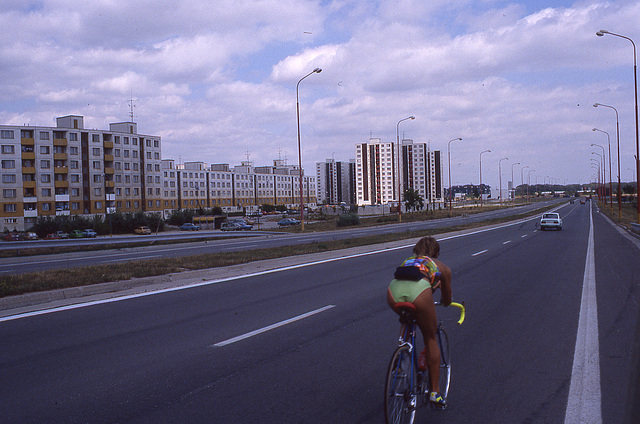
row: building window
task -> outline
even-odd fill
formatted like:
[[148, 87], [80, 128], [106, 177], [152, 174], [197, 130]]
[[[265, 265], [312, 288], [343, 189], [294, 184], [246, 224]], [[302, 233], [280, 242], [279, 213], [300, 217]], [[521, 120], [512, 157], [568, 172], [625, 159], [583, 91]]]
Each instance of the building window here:
[[41, 191], [43, 197], [50, 197], [51, 195], [51, 189], [49, 188], [43, 188]]
[[4, 189], [3, 192], [3, 197], [6, 198], [15, 198], [17, 195], [17, 190], [15, 189]]
[[48, 160], [41, 160], [41, 168], [44, 169], [50, 169], [50, 161]]
[[15, 152], [15, 147], [12, 145], [2, 145], [1, 148], [2, 153], [5, 154], [14, 154]]
[[4, 204], [4, 212], [6, 213], [17, 212], [17, 205], [15, 204]]
[[15, 169], [15, 160], [3, 160], [2, 159], [1, 164], [2, 169]]
[[2, 182], [5, 183], [15, 183], [16, 181], [16, 175], [8, 174], [3, 174], [2, 177]]
[[48, 146], [40, 146], [40, 153], [43, 154], [50, 154], [50, 147]]
[[76, 183], [80, 182], [80, 178], [79, 174], [71, 174], [70, 177], [70, 181]]
[[78, 153], [78, 147], [70, 147], [69, 149], [69, 153], [73, 155], [77, 155]]
[[69, 140], [72, 141], [78, 141], [78, 134], [76, 133], [69, 133]]
[[93, 155], [94, 156], [100, 156], [101, 152], [100, 153], [100, 148], [94, 148], [92, 149]]
[[49, 132], [39, 132], [40, 140], [48, 140], [50, 139], [50, 135]]
[[14, 137], [14, 131], [12, 130], [1, 130], [0, 133], [0, 138], [3, 139], [13, 139]]
[[44, 183], [50, 183], [51, 181], [51, 175], [49, 174], [42, 174], [41, 177], [41, 182]]
[[45, 202], [46, 203], [42, 203], [42, 209], [43, 211], [47, 211], [51, 210], [51, 203]]
[[100, 135], [98, 134], [92, 134], [92, 141], [95, 142], [99, 142], [100, 140]]
[[93, 165], [92, 163], [93, 169], [101, 169], [101, 162], [99, 161], [93, 161]]

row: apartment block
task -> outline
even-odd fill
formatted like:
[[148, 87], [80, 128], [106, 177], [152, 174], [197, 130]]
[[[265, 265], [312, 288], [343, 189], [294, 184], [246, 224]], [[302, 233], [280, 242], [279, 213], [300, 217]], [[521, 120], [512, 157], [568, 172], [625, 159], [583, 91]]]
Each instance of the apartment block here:
[[129, 122], [111, 124], [109, 131], [84, 128], [84, 117], [75, 115], [56, 118], [56, 127], [0, 126], [0, 152], [2, 188], [1, 207], [2, 229], [26, 229], [31, 227], [39, 217], [61, 215], [104, 214], [116, 212], [157, 211], [162, 209], [161, 137], [137, 134], [137, 124]]
[[356, 158], [355, 162], [356, 174], [356, 201], [358, 206], [367, 205], [373, 205], [386, 204], [398, 201], [395, 165], [396, 161], [396, 148], [394, 142], [384, 142], [378, 138], [370, 138], [368, 142], [356, 144]]
[[324, 204], [338, 204], [342, 203], [349, 204], [355, 204], [355, 159], [348, 162], [336, 161], [333, 159], [328, 159], [324, 162], [320, 162], [316, 163], [316, 176], [317, 198], [319, 203]]
[[404, 139], [402, 142], [401, 170], [402, 168], [402, 193], [407, 188], [413, 188], [424, 200], [425, 204], [443, 202], [441, 151], [430, 151], [427, 143], [415, 143], [411, 140]]

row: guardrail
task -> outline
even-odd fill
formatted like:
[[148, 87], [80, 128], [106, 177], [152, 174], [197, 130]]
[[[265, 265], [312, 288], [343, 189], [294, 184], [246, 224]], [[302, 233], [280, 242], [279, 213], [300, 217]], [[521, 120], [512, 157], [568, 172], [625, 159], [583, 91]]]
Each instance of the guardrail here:
[[634, 223], [630, 223], [632, 231], [637, 232], [635, 233], [640, 233], [640, 224]]

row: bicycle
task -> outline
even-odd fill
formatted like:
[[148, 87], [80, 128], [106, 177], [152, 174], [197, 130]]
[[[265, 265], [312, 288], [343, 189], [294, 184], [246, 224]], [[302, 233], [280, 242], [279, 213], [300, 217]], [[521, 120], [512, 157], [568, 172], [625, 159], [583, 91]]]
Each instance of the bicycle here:
[[[418, 367], [418, 352], [416, 344], [416, 327], [415, 306], [408, 302], [401, 302], [396, 305], [395, 310], [400, 315], [401, 329], [397, 347], [391, 358], [387, 373], [385, 385], [385, 415], [387, 424], [414, 423], [416, 409], [429, 404], [429, 380], [427, 371], [420, 371]], [[440, 392], [446, 401], [448, 393], [451, 374], [451, 367], [449, 345], [449, 340], [442, 321], [440, 320], [437, 326], [437, 339], [441, 354], [440, 375]], [[459, 326], [465, 319], [465, 304], [453, 302], [449, 305], [460, 309]], [[440, 306], [440, 301], [434, 303]]]

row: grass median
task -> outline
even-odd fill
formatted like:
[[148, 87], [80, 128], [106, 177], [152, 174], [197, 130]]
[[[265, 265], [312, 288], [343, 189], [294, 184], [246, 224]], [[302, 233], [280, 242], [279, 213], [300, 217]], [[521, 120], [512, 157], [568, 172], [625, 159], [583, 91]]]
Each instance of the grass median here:
[[69, 268], [13, 275], [0, 275], [0, 297], [4, 297], [65, 288], [86, 286], [101, 283], [126, 280], [136, 278], [156, 276], [185, 271], [221, 267], [288, 256], [301, 255], [360, 246], [421, 237], [437, 233], [450, 232], [505, 222], [539, 214], [541, 209], [514, 217], [494, 219], [477, 223], [460, 223], [459, 225], [431, 230], [411, 231], [323, 242], [253, 250], [249, 251], [205, 254], [183, 257], [144, 260], [113, 264]]

